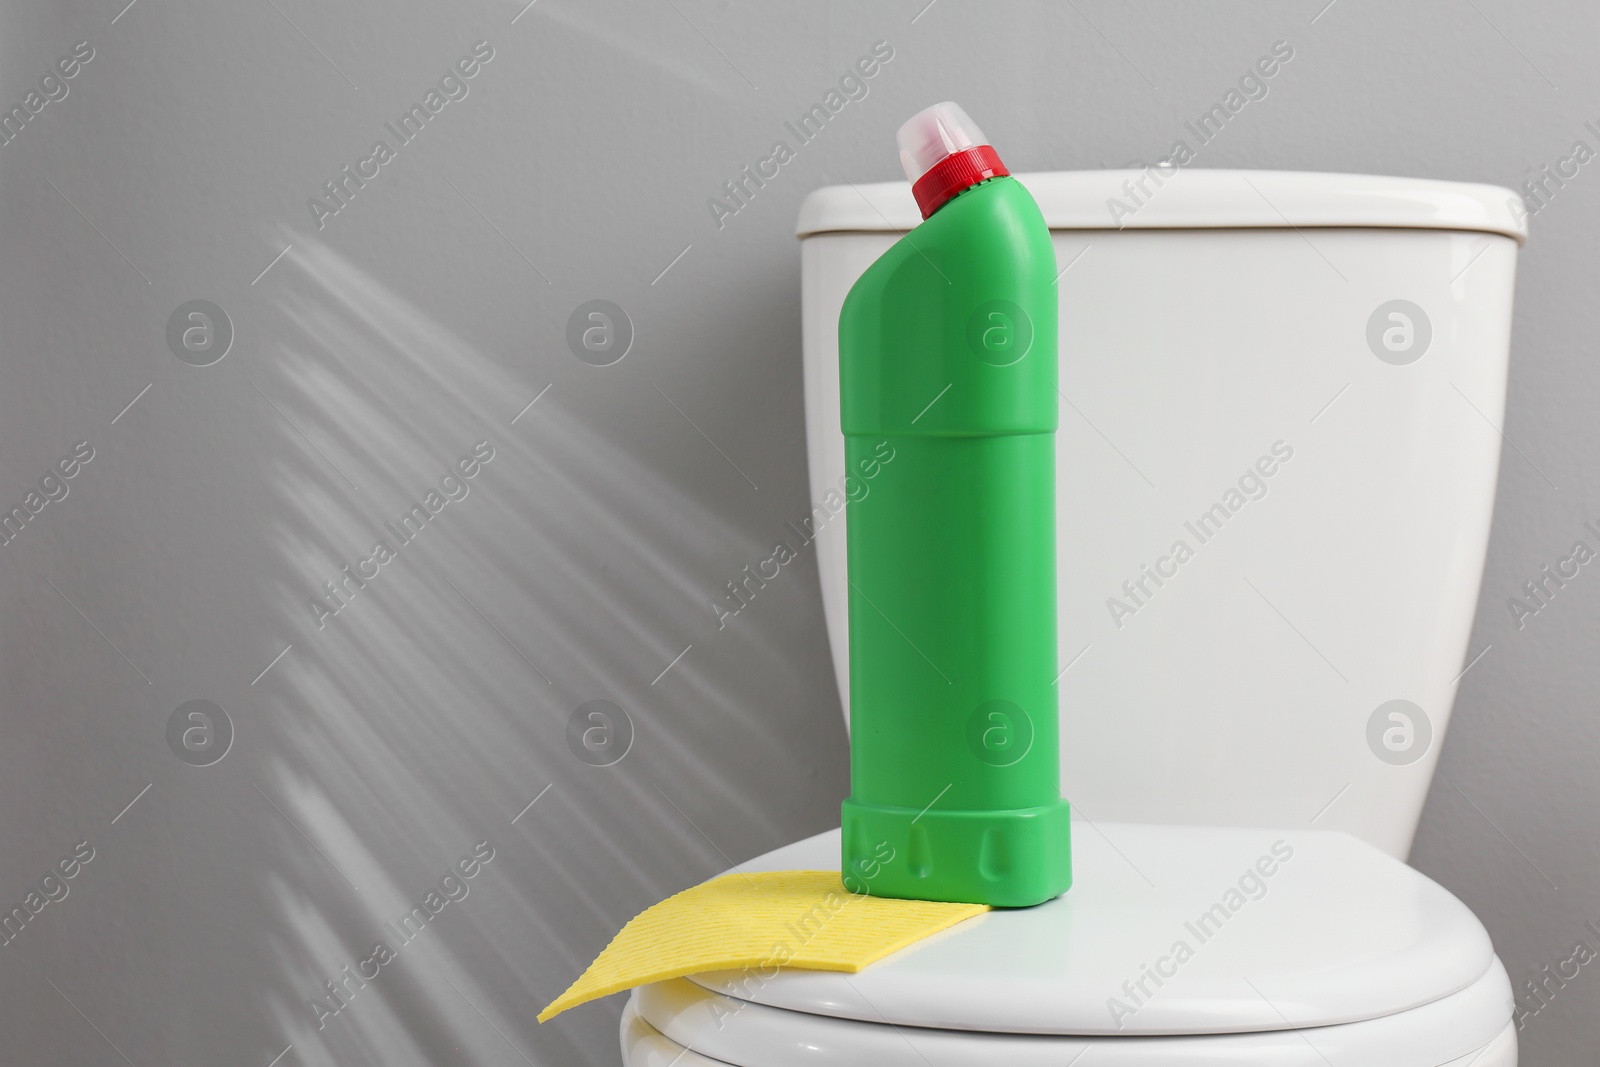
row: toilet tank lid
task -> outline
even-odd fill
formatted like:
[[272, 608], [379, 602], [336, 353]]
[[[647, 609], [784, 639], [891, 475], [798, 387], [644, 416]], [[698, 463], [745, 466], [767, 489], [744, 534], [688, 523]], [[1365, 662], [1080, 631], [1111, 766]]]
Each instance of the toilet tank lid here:
[[[1053, 230], [1236, 228], [1306, 228], [1317, 227], [1435, 229], [1495, 233], [1525, 242], [1527, 213], [1520, 195], [1508, 189], [1492, 185], [1386, 176], [1283, 171], [1183, 169], [1169, 173], [1151, 170], [1100, 170], [1016, 174], [1034, 196]], [[910, 230], [922, 221], [908, 182], [828, 186], [812, 192], [802, 204], [796, 230], [799, 237], [838, 232], [890, 232]]]

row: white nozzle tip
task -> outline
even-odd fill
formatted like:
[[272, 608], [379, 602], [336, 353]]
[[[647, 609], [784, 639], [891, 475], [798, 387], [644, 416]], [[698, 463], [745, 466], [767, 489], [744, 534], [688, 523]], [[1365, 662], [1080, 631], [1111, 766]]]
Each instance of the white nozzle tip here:
[[940, 161], [957, 152], [990, 143], [977, 125], [957, 103], [946, 101], [922, 110], [902, 125], [897, 134], [900, 158], [908, 179], [914, 183]]

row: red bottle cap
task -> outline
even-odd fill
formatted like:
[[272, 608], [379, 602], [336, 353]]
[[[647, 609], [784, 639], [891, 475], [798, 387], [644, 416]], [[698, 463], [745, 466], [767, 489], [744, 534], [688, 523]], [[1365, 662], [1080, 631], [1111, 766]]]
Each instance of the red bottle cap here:
[[901, 127], [897, 135], [903, 169], [913, 184], [913, 193], [925, 220], [954, 196], [980, 182], [1010, 173], [978, 127], [959, 105], [947, 101], [928, 108], [914, 116]]

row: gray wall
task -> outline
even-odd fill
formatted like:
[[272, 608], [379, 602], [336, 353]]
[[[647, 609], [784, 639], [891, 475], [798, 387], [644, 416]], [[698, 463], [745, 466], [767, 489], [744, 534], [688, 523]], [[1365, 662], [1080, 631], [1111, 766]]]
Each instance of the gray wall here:
[[[431, 3], [8, 2], [0, 27], [0, 104], [10, 109], [80, 40], [94, 53], [0, 152], [0, 505], [18, 506], [80, 441], [94, 452], [0, 551], [1, 899], [17, 904], [83, 841], [94, 853], [0, 952], [0, 1024], [10, 1060], [86, 1064], [613, 1063], [616, 998], [537, 1027], [532, 1017], [636, 910], [735, 861], [831, 825], [846, 786], [845, 748], [811, 558], [805, 557], [720, 630], [708, 601], [807, 509], [794, 216], [804, 194], [823, 183], [897, 177], [891, 137], [903, 117], [936, 99], [960, 99], [1020, 169], [1091, 168], [1153, 158], [1277, 39], [1292, 41], [1297, 58], [1211, 147], [1201, 165], [1375, 172], [1518, 184], [1582, 139], [1597, 148], [1596, 14], [1578, 4], [1312, 2], [1184, 5], [796, 5], [783, 9], [692, 1]], [[1600, 912], [1594, 703], [1600, 580], [1585, 573], [1518, 631], [1505, 600], [1581, 536], [1595, 493], [1597, 163], [1584, 169], [1537, 214], [1521, 270], [1499, 510], [1472, 648], [1492, 647], [1467, 674], [1413, 858], [1483, 917], [1515, 981], [1566, 958]], [[896, 53], [857, 100], [720, 231], [705, 203], [880, 39]], [[493, 855], [379, 975], [322, 1025], [308, 1003], [475, 848]], [[1527, 1064], [1565, 1064], [1593, 1055], [1600, 979], [1584, 970], [1522, 1032]], [[568, 349], [568, 317], [595, 298], [621, 305], [635, 334], [625, 359], [596, 368]], [[589, 700], [611, 701], [631, 721], [631, 750], [611, 767], [578, 759], [568, 724]], [[480, 40], [494, 51], [413, 142], [385, 129]], [[168, 345], [168, 319], [193, 299], [221, 307], [234, 335], [222, 360]], [[385, 531], [480, 441], [493, 450], [410, 544]], [[321, 229], [306, 202], [383, 138], [396, 152]], [[377, 573], [333, 616], [308, 606], [345, 564]], [[363, 565], [380, 538], [395, 558]], [[629, 729], [613, 711], [612, 756]]]

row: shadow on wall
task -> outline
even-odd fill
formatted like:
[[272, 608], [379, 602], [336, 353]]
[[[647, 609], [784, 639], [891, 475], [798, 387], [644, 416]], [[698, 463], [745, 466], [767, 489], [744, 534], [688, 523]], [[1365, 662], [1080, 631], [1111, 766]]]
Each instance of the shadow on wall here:
[[[792, 761], [781, 732], [691, 659], [676, 664], [671, 686], [650, 683], [652, 671], [683, 646], [715, 631], [702, 575], [718, 573], [732, 544], [742, 560], [759, 555], [755, 541], [681, 495], [547, 395], [511, 421], [531, 396], [528, 386], [335, 253], [299, 240], [298, 273], [284, 288], [285, 338], [258, 383], [281, 412], [282, 443], [260, 453], [276, 516], [259, 573], [293, 648], [259, 680], [252, 748], [266, 752], [257, 785], [280, 810], [276, 862], [256, 913], [271, 937], [265, 1015], [301, 1064], [513, 1062], [507, 1043], [532, 1062], [614, 1063], [615, 1010], [574, 1014], [569, 1023], [538, 1028], [533, 1020], [629, 915], [730, 863], [683, 809], [719, 806], [775, 844], [784, 839], [783, 804], [734, 783], [721, 764], [734, 753], [758, 766]], [[746, 626], [715, 636], [772, 685], [801, 684], [783, 649]], [[595, 698], [613, 701], [631, 712], [632, 752], [604, 767], [627, 733], [569, 740], [575, 708]], [[630, 528], [626, 516], [653, 515], [650, 529]]]

